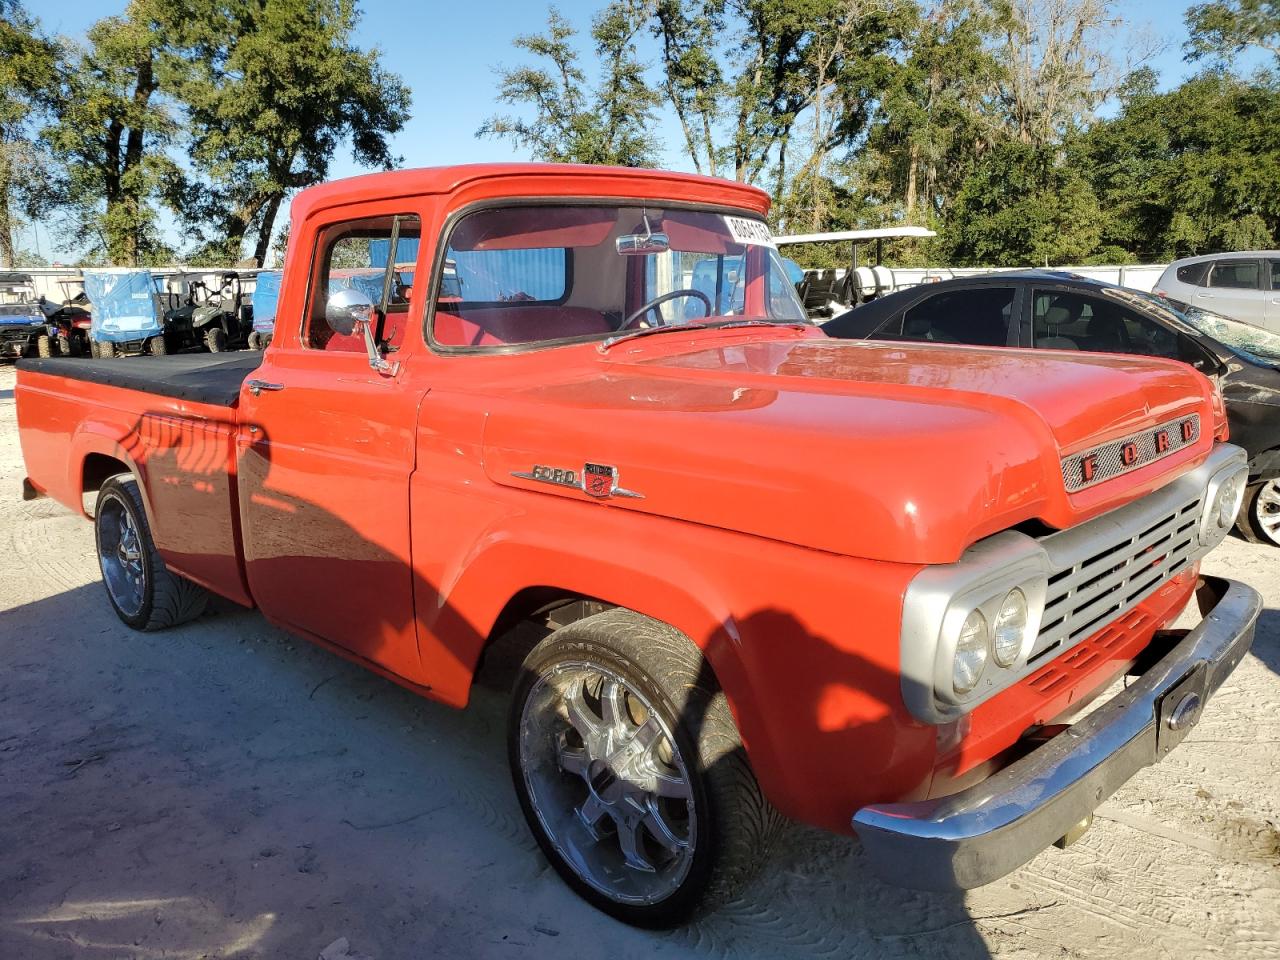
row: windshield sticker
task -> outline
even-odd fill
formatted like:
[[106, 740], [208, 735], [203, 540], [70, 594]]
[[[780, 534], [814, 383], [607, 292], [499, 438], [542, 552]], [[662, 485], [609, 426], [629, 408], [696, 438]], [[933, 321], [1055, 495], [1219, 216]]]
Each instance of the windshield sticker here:
[[767, 225], [761, 221], [748, 218], [725, 215], [723, 219], [734, 241], [740, 244], [774, 247], [774, 242]]

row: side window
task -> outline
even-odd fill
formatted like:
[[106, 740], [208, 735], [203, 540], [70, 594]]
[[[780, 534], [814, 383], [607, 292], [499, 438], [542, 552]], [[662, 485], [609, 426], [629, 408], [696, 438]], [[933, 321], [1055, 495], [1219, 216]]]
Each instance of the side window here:
[[907, 309], [898, 328], [896, 319], [882, 326], [877, 335], [901, 340], [998, 346], [1008, 345], [1015, 290], [1011, 287], [985, 287], [981, 288], [947, 291], [928, 298]]
[[1178, 281], [1190, 285], [1203, 286], [1207, 285], [1207, 275], [1212, 262], [1208, 261], [1186, 264], [1177, 268], [1176, 277]]
[[314, 257], [303, 342], [307, 348], [336, 352], [366, 352], [363, 336], [338, 334], [325, 320], [325, 307], [330, 297], [342, 290], [356, 290], [375, 305], [376, 335], [387, 348], [393, 350], [402, 345], [406, 330], [410, 300], [413, 292], [421, 221], [414, 215], [388, 216], [334, 224], [319, 233]]
[[1280, 260], [1269, 260], [1270, 283], [1270, 288], [1274, 291], [1280, 290]]
[[1118, 303], [1099, 297], [1084, 295], [1071, 291], [1036, 290], [1033, 297], [1033, 336], [1036, 347], [1060, 349], [1134, 354], [1188, 360], [1183, 338], [1175, 331]]
[[1257, 260], [1238, 260], [1232, 259], [1215, 261], [1211, 272], [1209, 286], [1217, 288], [1229, 288], [1255, 290], [1261, 289], [1260, 276], [1260, 266]]

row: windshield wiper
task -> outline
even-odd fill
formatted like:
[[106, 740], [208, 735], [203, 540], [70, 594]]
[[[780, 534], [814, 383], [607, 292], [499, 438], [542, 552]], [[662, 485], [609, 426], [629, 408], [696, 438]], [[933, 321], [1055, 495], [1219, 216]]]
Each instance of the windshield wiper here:
[[747, 319], [714, 323], [709, 323], [694, 321], [650, 327], [613, 336], [603, 340], [598, 349], [603, 353], [615, 344], [659, 333], [686, 330], [704, 330], [737, 328], [757, 326], [774, 327], [786, 327], [798, 329], [806, 329], [813, 325], [796, 321], [771, 321]]

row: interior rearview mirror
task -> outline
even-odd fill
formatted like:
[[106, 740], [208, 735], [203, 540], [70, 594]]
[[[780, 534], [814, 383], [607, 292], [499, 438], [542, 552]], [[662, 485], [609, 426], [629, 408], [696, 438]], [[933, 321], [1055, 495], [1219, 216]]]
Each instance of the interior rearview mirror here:
[[664, 233], [638, 233], [619, 236], [616, 241], [616, 249], [618, 254], [625, 256], [641, 256], [665, 253], [670, 250], [670, 243], [669, 236]]
[[347, 288], [334, 291], [326, 302], [325, 317], [327, 323], [338, 335], [349, 336], [356, 332], [358, 324], [371, 324], [374, 306], [364, 293], [356, 289]]

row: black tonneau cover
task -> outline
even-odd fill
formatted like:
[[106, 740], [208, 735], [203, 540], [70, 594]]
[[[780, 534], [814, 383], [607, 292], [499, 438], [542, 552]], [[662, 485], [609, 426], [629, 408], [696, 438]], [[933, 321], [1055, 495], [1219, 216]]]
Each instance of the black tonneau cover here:
[[245, 350], [221, 354], [192, 354], [154, 357], [150, 356], [98, 359], [55, 358], [47, 359], [26, 359], [18, 361], [19, 369], [119, 387], [196, 402], [231, 407], [236, 404], [243, 381], [262, 363], [263, 351]]

